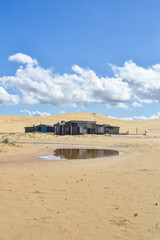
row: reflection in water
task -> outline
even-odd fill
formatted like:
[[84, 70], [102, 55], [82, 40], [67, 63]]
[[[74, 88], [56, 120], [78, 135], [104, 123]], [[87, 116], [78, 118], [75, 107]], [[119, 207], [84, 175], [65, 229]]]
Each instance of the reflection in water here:
[[55, 151], [54, 149], [53, 155], [54, 157], [58, 157], [60, 159], [85, 159], [94, 158], [103, 157], [107, 157], [115, 155], [119, 155], [119, 151], [102, 149], [56, 149]]

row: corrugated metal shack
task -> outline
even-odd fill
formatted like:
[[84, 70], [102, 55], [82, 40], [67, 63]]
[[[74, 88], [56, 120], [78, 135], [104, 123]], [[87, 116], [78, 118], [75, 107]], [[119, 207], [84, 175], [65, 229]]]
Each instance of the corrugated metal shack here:
[[50, 125], [41, 124], [36, 126], [35, 127], [35, 131], [40, 132], [54, 132], [54, 126]]
[[105, 125], [96, 124], [96, 132], [94, 133], [99, 134], [105, 134], [106, 133], [106, 129]]
[[108, 124], [102, 124], [104, 125], [96, 124], [96, 134], [107, 134], [105, 133], [112, 134], [119, 134], [119, 128], [121, 127], [112, 126]]
[[114, 126], [108, 125], [110, 124], [105, 124], [106, 129], [106, 133], [111, 134], [119, 134], [119, 131], [120, 127]]
[[81, 121], [72, 120], [70, 121], [64, 122], [66, 121], [61, 121], [61, 122], [54, 125], [55, 126], [42, 124], [35, 126], [34, 125], [31, 127], [25, 127], [25, 133], [37, 131], [38, 132], [54, 132], [56, 136], [57, 135], [69, 135], [88, 134], [107, 134], [105, 133], [112, 134], [119, 134], [119, 128], [121, 127], [112, 126], [108, 124], [96, 124], [96, 121]]
[[95, 134], [96, 130], [96, 121], [75, 121], [71, 120], [71, 121], [64, 122], [66, 121], [61, 121], [61, 123], [58, 123], [54, 125], [55, 131], [55, 135], [69, 135], [86, 134]]

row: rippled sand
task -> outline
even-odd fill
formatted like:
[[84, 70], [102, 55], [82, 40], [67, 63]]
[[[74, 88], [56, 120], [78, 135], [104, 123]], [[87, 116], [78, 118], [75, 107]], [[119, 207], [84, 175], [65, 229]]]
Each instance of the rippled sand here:
[[[106, 135], [102, 136], [98, 135], [68, 136], [55, 136], [51, 134], [24, 134], [24, 126], [44, 122], [50, 124], [55, 121], [74, 119], [92, 119], [92, 114], [74, 114], [41, 118], [7, 116], [0, 116], [0, 140], [9, 138], [9, 143], [0, 143], [0, 240], [24, 240], [32, 239], [37, 240], [48, 239], [61, 240], [65, 239], [78, 240], [84, 239], [89, 240], [110, 240], [129, 239], [133, 240], [137, 239], [141, 240], [160, 239], [160, 124], [160, 120], [152, 120], [132, 122], [122, 121], [114, 119], [107, 119], [97, 114], [97, 121], [101, 123], [110, 123], [121, 127], [121, 132], [129, 131], [133, 134], [136, 132], [136, 126], [141, 134], [147, 130], [147, 135], [127, 135], [112, 136]], [[122, 153], [117, 157], [93, 159], [89, 160], [48, 161], [35, 157], [41, 155], [47, 155], [51, 154], [53, 149], [59, 147], [88, 147], [103, 148], [119, 150]]]

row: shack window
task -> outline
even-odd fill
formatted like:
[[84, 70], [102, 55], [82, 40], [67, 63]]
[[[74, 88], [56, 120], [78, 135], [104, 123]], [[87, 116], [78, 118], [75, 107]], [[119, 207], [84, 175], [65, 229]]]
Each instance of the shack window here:
[[41, 131], [41, 127], [38, 127], [38, 131]]

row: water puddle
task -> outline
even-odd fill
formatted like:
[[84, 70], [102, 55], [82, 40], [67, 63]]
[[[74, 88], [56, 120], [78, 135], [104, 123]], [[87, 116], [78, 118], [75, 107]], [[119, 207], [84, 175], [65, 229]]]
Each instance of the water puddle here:
[[85, 159], [97, 158], [104, 157], [108, 157], [112, 156], [119, 155], [119, 151], [107, 149], [75, 149], [71, 148], [73, 149], [56, 149], [53, 151], [53, 155], [45, 156], [40, 156], [40, 158], [42, 158], [46, 160], [62, 160]]

